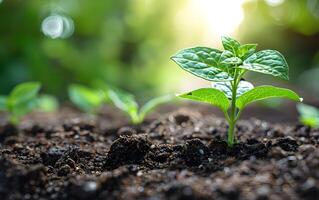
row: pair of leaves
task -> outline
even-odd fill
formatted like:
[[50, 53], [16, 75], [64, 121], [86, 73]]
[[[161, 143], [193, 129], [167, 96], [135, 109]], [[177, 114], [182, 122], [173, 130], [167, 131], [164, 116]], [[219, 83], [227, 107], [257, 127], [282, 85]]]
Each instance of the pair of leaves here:
[[10, 116], [9, 120], [13, 123], [18, 123], [20, 117], [26, 114], [36, 108], [37, 104], [37, 96], [39, 91], [41, 87], [41, 84], [36, 82], [26, 82], [28, 83], [23, 83], [18, 85], [12, 90], [8, 96], [1, 96], [0, 99], [0, 110], [3, 110], [9, 112]]
[[144, 119], [147, 114], [153, 111], [156, 107], [173, 99], [173, 95], [167, 95], [154, 98], [145, 103], [140, 109], [136, 101], [134, 96], [128, 93], [118, 89], [110, 89], [109, 92], [109, 97], [116, 107], [128, 114], [130, 117], [132, 122], [135, 124], [141, 123]]
[[[261, 100], [271, 98], [285, 98], [296, 101], [301, 101], [300, 97], [294, 92], [288, 89], [271, 86], [260, 86], [252, 89], [238, 97], [236, 101], [236, 107], [241, 110], [249, 104]], [[195, 100], [203, 102], [209, 103], [220, 108], [223, 112], [227, 112], [230, 106], [230, 102], [225, 94], [219, 90], [212, 88], [203, 88], [191, 92], [180, 95], [179, 96], [183, 98]]]
[[239, 42], [232, 38], [225, 36], [222, 37], [222, 42], [224, 49], [230, 51], [235, 55], [239, 57], [240, 59], [244, 59], [250, 56], [255, 52], [257, 45], [258, 44], [247, 44], [241, 45]]
[[297, 107], [297, 109], [300, 115], [300, 121], [305, 125], [312, 127], [319, 127], [319, 109], [313, 106], [308, 105], [304, 104], [298, 104]]
[[283, 56], [277, 50], [265, 50], [254, 53], [256, 49], [257, 44], [248, 44], [242, 45], [237, 41], [228, 37], [222, 37], [222, 41], [225, 51], [219, 51], [221, 50], [205, 47], [196, 47], [182, 50], [171, 57], [171, 59], [177, 63], [181, 68], [201, 78], [211, 81], [229, 81], [233, 80], [232, 74], [229, 72], [231, 67], [235, 67], [265, 74], [273, 75], [273, 76], [288, 80], [288, 65]]
[[288, 75], [289, 71], [288, 65], [283, 55], [279, 52], [275, 50], [264, 50], [254, 53], [258, 44], [248, 44], [240, 45], [240, 43], [234, 39], [229, 37], [222, 37], [222, 41], [224, 49], [230, 51], [239, 57], [243, 61], [242, 65], [238, 66], [239, 68], [270, 75], [281, 78], [287, 80], [289, 79]]

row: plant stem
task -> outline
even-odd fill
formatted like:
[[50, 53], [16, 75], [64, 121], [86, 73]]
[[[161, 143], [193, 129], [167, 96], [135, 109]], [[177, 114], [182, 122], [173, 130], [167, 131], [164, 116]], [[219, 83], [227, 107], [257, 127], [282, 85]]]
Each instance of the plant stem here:
[[234, 135], [236, 120], [236, 98], [237, 86], [236, 79], [232, 85], [232, 92], [231, 107], [230, 116], [228, 132], [228, 137], [227, 141], [229, 146], [233, 146], [235, 141], [234, 140]]
[[234, 124], [231, 120], [229, 123], [228, 133], [228, 137], [227, 142], [230, 147], [232, 147], [234, 144], [234, 132], [235, 122]]
[[[242, 76], [242, 74], [238, 74], [236, 69], [234, 73], [235, 74], [234, 79], [231, 83], [232, 89], [231, 107], [229, 119], [228, 121], [229, 123], [228, 133], [227, 140], [228, 145], [231, 147], [237, 142], [237, 138], [235, 134], [235, 131], [236, 123], [239, 117], [239, 115], [237, 115], [236, 101], [237, 97], [237, 91], [238, 85]], [[237, 113], [240, 114], [240, 112]]]
[[136, 124], [140, 124], [143, 120], [145, 118], [143, 118], [136, 112], [133, 112], [129, 113], [129, 114], [131, 118], [131, 122], [136, 125]]
[[232, 96], [231, 101], [231, 107], [229, 116], [227, 112], [225, 115], [227, 120], [229, 124], [227, 139], [227, 142], [230, 147], [232, 147], [236, 142], [237, 144], [237, 137], [235, 133], [236, 124], [241, 114], [242, 110], [237, 109], [236, 104], [237, 96], [237, 92], [238, 86], [242, 78], [246, 71], [247, 70], [241, 70], [237, 71], [237, 69], [235, 69], [234, 74], [234, 80], [232, 81], [231, 82]]

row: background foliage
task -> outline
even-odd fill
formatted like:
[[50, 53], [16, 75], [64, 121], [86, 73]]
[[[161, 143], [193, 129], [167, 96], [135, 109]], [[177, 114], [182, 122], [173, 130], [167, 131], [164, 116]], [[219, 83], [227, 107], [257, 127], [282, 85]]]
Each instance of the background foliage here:
[[[290, 66], [290, 75], [293, 85], [315, 99], [319, 97], [319, 89], [316, 82], [319, 77], [319, 0], [209, 0], [124, 0], [114, 1], [96, 0], [92, 1], [80, 0], [52, 0], [48, 1], [30, 0], [26, 1], [18, 0], [3, 0], [0, 4], [0, 94], [6, 94], [18, 83], [26, 81], [38, 81], [42, 83], [45, 92], [57, 95], [62, 99], [67, 95], [67, 85], [74, 83], [93, 85], [102, 81], [128, 90], [140, 97], [148, 97], [155, 94], [180, 91], [187, 88], [195, 88], [206, 83], [183, 72], [170, 61], [169, 57], [180, 49], [197, 45], [203, 46], [220, 47], [220, 35], [231, 35], [243, 43], [258, 43], [258, 49], [276, 49], [283, 53], [287, 59]], [[59, 39], [53, 39], [44, 35], [41, 30], [41, 23], [48, 16], [53, 14], [66, 15], [74, 21], [74, 33], [69, 38]], [[268, 83], [270, 77], [255, 78], [252, 72], [251, 77], [255, 82]], [[288, 83], [278, 81], [279, 85]]]

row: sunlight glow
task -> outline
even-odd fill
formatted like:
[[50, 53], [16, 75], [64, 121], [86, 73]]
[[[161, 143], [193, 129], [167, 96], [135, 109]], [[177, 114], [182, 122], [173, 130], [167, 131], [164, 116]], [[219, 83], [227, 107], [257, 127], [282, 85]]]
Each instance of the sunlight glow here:
[[283, 2], [284, 4], [284, 0], [266, 0], [266, 3], [270, 6], [278, 6], [282, 4]]
[[205, 21], [207, 28], [210, 33], [214, 33], [220, 35], [227, 35], [233, 33], [240, 24], [244, 18], [244, 13], [242, 7], [244, 0], [191, 0], [189, 6], [200, 16], [201, 20]]

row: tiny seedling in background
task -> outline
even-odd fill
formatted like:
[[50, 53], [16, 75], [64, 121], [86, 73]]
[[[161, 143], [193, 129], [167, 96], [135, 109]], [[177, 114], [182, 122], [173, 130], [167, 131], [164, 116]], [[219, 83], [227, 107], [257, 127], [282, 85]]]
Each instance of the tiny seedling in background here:
[[37, 101], [38, 93], [41, 87], [41, 84], [36, 82], [26, 82], [28, 83], [23, 83], [16, 86], [11, 92], [8, 96], [1, 96], [0, 99], [0, 109], [9, 113], [9, 122], [13, 124], [18, 124], [20, 121], [21, 117], [22, 117], [33, 110], [37, 108]]
[[167, 95], [154, 98], [145, 103], [140, 109], [134, 96], [133, 95], [118, 89], [108, 89], [109, 97], [116, 107], [118, 108], [127, 114], [130, 118], [132, 123], [135, 124], [139, 124], [143, 122], [146, 115], [153, 111], [156, 107], [167, 102], [172, 100], [174, 96], [170, 95]]
[[59, 107], [59, 103], [56, 97], [53, 96], [48, 94], [41, 94], [37, 99], [37, 107], [36, 107], [39, 111], [46, 112], [52, 112], [56, 111]]
[[244, 108], [249, 104], [253, 102], [269, 98], [282, 97], [301, 102], [301, 98], [294, 92], [288, 89], [271, 86], [261, 86], [255, 87], [250, 83], [242, 79], [247, 71], [252, 71], [270, 75], [287, 80], [288, 80], [288, 65], [282, 54], [275, 50], [263, 50], [255, 53], [257, 44], [246, 44], [242, 45], [237, 41], [229, 37], [222, 37], [222, 43], [225, 50], [221, 50], [205, 47], [197, 47], [182, 50], [170, 58], [174, 61], [183, 69], [196, 76], [212, 82], [212, 88], [206, 88], [198, 89], [178, 96], [180, 97], [197, 101], [209, 103], [221, 109], [229, 125], [227, 142], [229, 146], [233, 146], [237, 142], [237, 138], [235, 134], [235, 126]]
[[299, 103], [301, 104], [297, 104], [297, 109], [299, 113], [299, 118], [300, 122], [307, 126], [315, 128], [318, 128], [319, 126], [319, 109], [313, 106], [308, 105]]
[[72, 102], [75, 105], [81, 110], [87, 113], [94, 114], [95, 114], [98, 109], [102, 106], [103, 102], [107, 99], [106, 94], [103, 90], [89, 88], [81, 85], [73, 84], [68, 87], [68, 90], [69, 98]]

